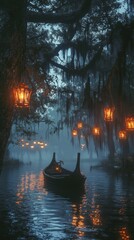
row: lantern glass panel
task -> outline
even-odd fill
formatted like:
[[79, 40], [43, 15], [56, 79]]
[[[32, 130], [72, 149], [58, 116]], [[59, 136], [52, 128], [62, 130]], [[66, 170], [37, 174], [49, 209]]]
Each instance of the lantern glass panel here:
[[80, 129], [84, 128], [83, 127], [83, 123], [82, 122], [78, 122], [77, 124], [77, 128]]
[[126, 130], [130, 131], [134, 131], [134, 117], [127, 117], [126, 119], [125, 117]]
[[14, 102], [16, 107], [29, 107], [31, 94], [32, 92], [28, 87], [28, 86], [23, 83], [21, 83], [18, 87], [14, 88], [13, 92], [14, 96]]
[[119, 130], [119, 139], [122, 140], [126, 140], [127, 136], [126, 131], [125, 130], [121, 130], [120, 132]]
[[93, 127], [92, 132], [93, 135], [95, 136], [99, 136], [100, 134], [100, 128], [98, 127]]
[[105, 108], [104, 109], [104, 120], [108, 122], [112, 122], [114, 117], [114, 108], [112, 107], [113, 108], [107, 107]]
[[76, 129], [73, 129], [72, 132], [72, 136], [77, 136], [78, 133]]

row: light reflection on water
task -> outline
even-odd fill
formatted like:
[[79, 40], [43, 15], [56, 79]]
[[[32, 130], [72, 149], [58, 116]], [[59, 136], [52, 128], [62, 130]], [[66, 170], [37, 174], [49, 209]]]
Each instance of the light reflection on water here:
[[0, 239], [19, 240], [29, 239], [32, 240], [69, 240], [73, 239], [84, 240], [113, 240], [127, 240], [133, 239], [134, 235], [133, 225], [134, 227], [134, 187], [133, 189], [134, 180], [124, 176], [123, 178], [110, 175], [100, 170], [95, 170], [89, 171], [88, 162], [83, 161], [81, 165], [82, 170], [87, 177], [85, 191], [81, 196], [70, 196], [60, 195], [53, 191], [51, 191], [45, 187], [44, 180], [42, 172], [43, 164], [39, 166], [29, 165], [21, 165], [18, 167], [13, 166], [10, 168], [6, 166], [4, 167], [0, 176]]

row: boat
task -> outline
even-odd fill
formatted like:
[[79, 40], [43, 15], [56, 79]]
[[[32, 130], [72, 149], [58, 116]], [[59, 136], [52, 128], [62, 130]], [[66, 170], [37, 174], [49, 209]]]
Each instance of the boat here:
[[50, 163], [43, 171], [45, 182], [46, 185], [53, 186], [54, 188], [61, 189], [65, 191], [72, 191], [79, 190], [83, 189], [86, 178], [81, 172], [80, 169], [80, 153], [77, 154], [77, 162], [74, 171], [71, 171], [66, 169], [61, 166], [63, 162], [61, 161], [57, 162], [56, 159], [55, 153], [54, 151], [52, 159]]

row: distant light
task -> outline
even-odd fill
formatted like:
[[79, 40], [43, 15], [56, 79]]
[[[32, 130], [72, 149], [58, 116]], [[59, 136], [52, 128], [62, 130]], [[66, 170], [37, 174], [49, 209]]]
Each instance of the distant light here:
[[77, 136], [78, 134], [78, 133], [76, 129], [73, 129], [72, 132], [72, 136]]
[[81, 149], [82, 151], [85, 147], [86, 149], [86, 144], [82, 143], [84, 144], [81, 143], [80, 147], [81, 145]]
[[122, 140], [126, 140], [127, 136], [127, 134], [125, 130], [121, 130], [120, 132], [119, 130], [119, 139]]
[[111, 107], [107, 107], [105, 108], [104, 109], [104, 120], [107, 122], [112, 122], [114, 117], [114, 112], [115, 108], [113, 107], [109, 108]]
[[45, 146], [43, 145], [41, 145], [40, 148], [45, 148]]
[[83, 127], [83, 121], [82, 123], [81, 121], [77, 123], [77, 127], [78, 129], [82, 129]]
[[92, 134], [95, 136], [99, 136], [101, 131], [100, 132], [100, 128], [98, 127], [93, 127], [92, 130]]
[[129, 131], [134, 131], [134, 117], [126, 117], [125, 120], [126, 130]]

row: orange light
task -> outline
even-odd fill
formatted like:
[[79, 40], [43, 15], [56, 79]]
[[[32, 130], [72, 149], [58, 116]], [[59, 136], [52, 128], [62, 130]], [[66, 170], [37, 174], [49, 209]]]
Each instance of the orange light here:
[[29, 107], [31, 94], [32, 92], [28, 87], [28, 86], [23, 83], [20, 84], [20, 85], [13, 89], [14, 101], [16, 107]]
[[72, 136], [77, 136], [78, 134], [78, 133], [76, 129], [73, 129], [72, 132]]
[[56, 171], [60, 173], [61, 171], [61, 170], [60, 166], [56, 166], [55, 169]]
[[114, 107], [110, 108], [111, 107], [107, 107], [105, 108], [104, 109], [104, 120], [108, 122], [112, 122], [114, 117], [114, 112], [115, 108]]
[[77, 128], [80, 129], [84, 128], [83, 127], [83, 123], [82, 122], [78, 122], [77, 124]]
[[98, 127], [93, 127], [92, 130], [92, 134], [95, 136], [99, 136], [100, 134], [100, 128]]
[[119, 231], [120, 235], [122, 240], [130, 240], [131, 238], [129, 235], [129, 234], [126, 227], [122, 227]]
[[134, 117], [126, 117], [125, 120], [126, 130], [130, 131], [134, 131]]
[[59, 167], [57, 165], [56, 170], [57, 171], [59, 171]]
[[125, 130], [121, 130], [120, 132], [119, 130], [119, 139], [122, 140], [126, 140], [127, 136], [126, 131]]
[[40, 148], [42, 148], [42, 149], [46, 147], [43, 145], [41, 145]]

